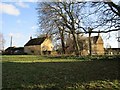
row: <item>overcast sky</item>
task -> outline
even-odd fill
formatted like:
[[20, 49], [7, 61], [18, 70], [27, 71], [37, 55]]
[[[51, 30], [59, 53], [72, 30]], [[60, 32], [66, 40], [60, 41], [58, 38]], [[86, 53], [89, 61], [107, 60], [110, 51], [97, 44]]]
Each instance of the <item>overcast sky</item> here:
[[[12, 34], [13, 38], [13, 46], [19, 47], [23, 47], [28, 40], [29, 40], [30, 36], [35, 37], [36, 33], [38, 29], [37, 23], [38, 23], [37, 11], [35, 10], [37, 6], [36, 0], [17, 0], [17, 3], [16, 1], [15, 3], [16, 0], [4, 0], [4, 3], [3, 0], [0, 4], [0, 26], [2, 26], [2, 28], [0, 28], [0, 32], [2, 32], [6, 41], [5, 45], [5, 49], [6, 48], [10, 46], [10, 37]], [[117, 33], [114, 33], [110, 35], [113, 37], [108, 40], [105, 39], [105, 43], [104, 47], [105, 46], [108, 44], [110, 44], [113, 48], [118, 47], [118, 43], [116, 37], [115, 37]], [[117, 2], [117, 0], [113, 0], [116, 2]], [[105, 38], [105, 37], [106, 36], [102, 37]], [[23, 1], [25, 2], [22, 2]]]

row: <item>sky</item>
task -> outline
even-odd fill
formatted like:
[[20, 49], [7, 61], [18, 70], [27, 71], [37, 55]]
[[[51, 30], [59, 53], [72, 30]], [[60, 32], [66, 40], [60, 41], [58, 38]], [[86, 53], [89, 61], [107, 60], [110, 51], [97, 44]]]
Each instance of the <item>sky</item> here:
[[[36, 37], [37, 32], [39, 28], [38, 27], [37, 22], [38, 24], [38, 14], [36, 10], [37, 6], [37, 3], [32, 1], [36, 1], [34, 0], [30, 0], [27, 2], [23, 2], [19, 0], [19, 3], [18, 1], [16, 2], [5, 0], [4, 1], [3, 3], [3, 0], [0, 4], [0, 27], [1, 25], [0, 32], [2, 32], [3, 33], [5, 41], [5, 44], [4, 49], [5, 49], [10, 46], [10, 40], [11, 34], [13, 38], [12, 42], [13, 40], [12, 46], [21, 47], [22, 47], [27, 43], [31, 36], [34, 38], [35, 37]], [[116, 48], [118, 47], [118, 43], [116, 37], [117, 32], [116, 34], [116, 32], [112, 34], [109, 34], [113, 37], [109, 39], [104, 39], [107, 36], [105, 35], [101, 35], [103, 36], [104, 42], [105, 43], [104, 46], [106, 47], [108, 45], [113, 46], [111, 47]]]
[[25, 2], [27, 3], [21, 2], [6, 2], [4, 3], [5, 2], [1, 3], [3, 8], [2, 9], [2, 13], [0, 13], [1, 16], [2, 14], [2, 22], [0, 23], [2, 27], [0, 31], [2, 31], [3, 35], [4, 35], [5, 43], [5, 48], [9, 47], [10, 45], [10, 38], [12, 34], [13, 40], [13, 44], [11, 45], [18, 47], [23, 47], [25, 43], [29, 40], [30, 36], [35, 37], [35, 36], [37, 32], [38, 27], [37, 23], [38, 23], [37, 11], [35, 9], [37, 8], [37, 4], [35, 3]]

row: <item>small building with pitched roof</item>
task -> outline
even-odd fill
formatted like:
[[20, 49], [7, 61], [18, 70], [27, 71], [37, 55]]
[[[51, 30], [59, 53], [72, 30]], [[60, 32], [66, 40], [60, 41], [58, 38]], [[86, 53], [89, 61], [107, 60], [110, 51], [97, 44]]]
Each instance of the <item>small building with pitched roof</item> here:
[[24, 46], [24, 52], [28, 54], [40, 55], [51, 54], [52, 49], [53, 51], [53, 46], [51, 38], [48, 36], [42, 36], [44, 37], [34, 38], [33, 39], [31, 38]]
[[104, 43], [102, 38], [99, 34], [98, 36], [95, 36], [91, 37], [92, 50], [92, 54], [95, 55], [104, 55]]
[[[92, 51], [92, 55], [104, 55], [104, 43], [102, 38], [99, 33], [98, 36], [92, 36], [91, 39], [91, 46], [92, 50], [90, 51]], [[81, 37], [77, 37], [78, 42], [79, 46], [80, 54], [83, 55], [89, 55], [89, 38], [85, 36], [79, 36]], [[69, 55], [70, 54], [74, 52], [74, 46], [75, 48], [74, 44], [71, 43], [73, 43], [73, 39], [69, 37], [66, 43], [66, 48], [67, 46], [66, 51]]]
[[24, 55], [24, 47], [9, 47], [6, 49], [5, 50], [2, 54], [5, 55]]

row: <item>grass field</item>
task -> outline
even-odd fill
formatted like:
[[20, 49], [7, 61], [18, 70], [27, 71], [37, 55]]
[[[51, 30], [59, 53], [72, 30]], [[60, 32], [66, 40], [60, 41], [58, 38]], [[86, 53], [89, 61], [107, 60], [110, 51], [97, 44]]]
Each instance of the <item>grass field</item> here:
[[18, 55], [14, 56], [3, 56], [2, 59], [2, 80], [3, 90], [120, 90], [120, 62], [119, 58], [114, 58], [109, 60], [105, 60], [106, 57], [102, 59], [103, 58], [98, 58], [96, 57], [91, 60], [89, 58], [77, 57], [47, 57], [43, 56], [21, 55]]

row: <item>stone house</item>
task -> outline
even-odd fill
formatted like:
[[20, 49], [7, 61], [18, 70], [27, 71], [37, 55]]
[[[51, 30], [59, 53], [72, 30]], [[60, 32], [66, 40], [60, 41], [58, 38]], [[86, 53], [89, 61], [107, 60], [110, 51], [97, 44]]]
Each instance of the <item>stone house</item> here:
[[104, 55], [104, 43], [102, 38], [99, 33], [98, 36], [95, 36], [91, 37], [92, 49], [92, 54], [95, 55]]
[[5, 50], [3, 53], [3, 55], [24, 55], [24, 47], [9, 47], [6, 49]]
[[[92, 55], [104, 55], [104, 43], [102, 38], [99, 33], [98, 36], [93, 36], [91, 37], [91, 41]], [[85, 36], [80, 36], [82, 37], [77, 37], [79, 46], [80, 54], [83, 55], [89, 55], [89, 38]], [[66, 52], [69, 54], [73, 53], [74, 49], [74, 46], [72, 38], [68, 38], [67, 42], [66, 43], [66, 48], [67, 46]]]
[[32, 39], [32, 37], [24, 46], [24, 52], [28, 54], [32, 54], [39, 55], [51, 54], [52, 49], [53, 51], [53, 46], [51, 38], [48, 36], [44, 36], [42, 37], [36, 38]]

